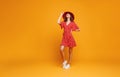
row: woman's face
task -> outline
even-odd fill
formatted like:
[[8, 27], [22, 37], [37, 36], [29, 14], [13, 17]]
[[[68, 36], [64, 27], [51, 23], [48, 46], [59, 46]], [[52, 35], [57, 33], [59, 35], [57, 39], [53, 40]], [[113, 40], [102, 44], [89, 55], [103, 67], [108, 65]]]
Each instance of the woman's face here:
[[67, 18], [70, 18], [70, 14], [68, 12], [66, 15]]

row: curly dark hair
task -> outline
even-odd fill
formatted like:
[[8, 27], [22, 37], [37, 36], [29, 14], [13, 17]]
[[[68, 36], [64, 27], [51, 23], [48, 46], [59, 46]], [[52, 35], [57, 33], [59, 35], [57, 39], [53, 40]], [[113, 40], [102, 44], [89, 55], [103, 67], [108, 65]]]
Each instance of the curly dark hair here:
[[63, 17], [65, 23], [67, 20], [66, 14], [70, 14], [71, 18], [70, 16], [70, 20], [71, 22], [74, 21], [74, 14], [72, 12], [66, 11], [68, 12], [64, 12]]

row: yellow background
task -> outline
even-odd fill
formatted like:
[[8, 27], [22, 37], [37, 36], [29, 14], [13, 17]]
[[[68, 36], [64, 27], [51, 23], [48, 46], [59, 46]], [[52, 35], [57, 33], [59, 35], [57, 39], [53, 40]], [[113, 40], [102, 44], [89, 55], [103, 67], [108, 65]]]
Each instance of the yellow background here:
[[119, 0], [66, 0], [15, 0], [1, 0], [0, 3], [0, 62], [5, 63], [3, 62], [14, 61], [28, 61], [33, 60], [46, 61], [50, 60], [51, 61], [56, 61], [60, 59], [59, 48], [60, 42], [61, 44], [62, 35], [62, 31], [57, 23], [57, 20], [61, 12], [68, 11], [72, 11], [75, 15], [75, 21], [82, 31], [78, 32], [73, 32], [74, 38], [76, 39], [77, 47], [74, 48], [73, 56], [73, 60], [82, 61], [110, 61], [119, 62], [120, 60], [120, 25], [119, 21], [120, 15], [120, 11]]

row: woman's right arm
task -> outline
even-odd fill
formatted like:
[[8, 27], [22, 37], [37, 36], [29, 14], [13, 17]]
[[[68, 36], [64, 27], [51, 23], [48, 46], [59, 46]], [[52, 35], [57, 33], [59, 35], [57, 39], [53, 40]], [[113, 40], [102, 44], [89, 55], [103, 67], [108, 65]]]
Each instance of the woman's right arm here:
[[58, 19], [57, 23], [60, 24], [61, 23], [61, 19], [63, 15], [63, 13], [61, 13]]

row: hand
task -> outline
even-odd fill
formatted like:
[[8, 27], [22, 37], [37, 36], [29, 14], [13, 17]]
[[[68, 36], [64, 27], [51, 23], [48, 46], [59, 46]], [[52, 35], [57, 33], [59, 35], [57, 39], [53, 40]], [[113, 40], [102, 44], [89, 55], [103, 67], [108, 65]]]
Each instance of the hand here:
[[80, 31], [80, 29], [76, 29], [76, 31]]
[[59, 17], [57, 22], [59, 25], [61, 21], [60, 21], [64, 13], [65, 12], [62, 12]]
[[61, 12], [61, 17], [64, 13], [65, 12]]

